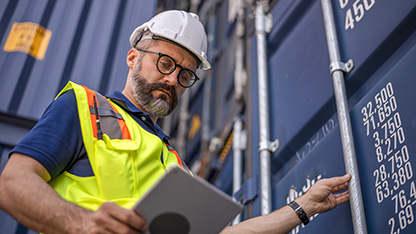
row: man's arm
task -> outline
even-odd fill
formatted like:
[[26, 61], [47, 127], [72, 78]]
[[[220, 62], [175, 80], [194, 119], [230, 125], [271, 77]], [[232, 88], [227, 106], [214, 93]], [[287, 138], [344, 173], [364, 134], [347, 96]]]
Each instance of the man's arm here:
[[[348, 174], [341, 177], [335, 177], [328, 179], [319, 180], [306, 194], [300, 197], [295, 200], [304, 210], [309, 217], [319, 213], [324, 213], [349, 200], [349, 195], [348, 191], [336, 194], [335, 193], [347, 189], [349, 180], [352, 177]], [[234, 226], [225, 228], [220, 234], [232, 234], [236, 233], [241, 234], [255, 234], [267, 233], [280, 234], [289, 233], [294, 228], [302, 222], [292, 208], [288, 206], [285, 206], [267, 215], [258, 217], [244, 221]]]
[[14, 153], [10, 158], [0, 177], [0, 208], [8, 213], [21, 223], [33, 230], [45, 233], [142, 233], [147, 227], [146, 222], [131, 210], [124, 209], [113, 203], [105, 203], [95, 212], [90, 211], [68, 202], [64, 200], [45, 182], [51, 179], [48, 172], [39, 162], [32, 158], [22, 154]]

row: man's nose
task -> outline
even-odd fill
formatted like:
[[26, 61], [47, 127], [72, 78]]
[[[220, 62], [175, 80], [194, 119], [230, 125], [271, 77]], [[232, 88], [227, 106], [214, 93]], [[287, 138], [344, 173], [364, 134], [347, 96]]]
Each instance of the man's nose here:
[[178, 78], [177, 80], [178, 74], [180, 69], [177, 67], [173, 72], [167, 75], [164, 75], [164, 79], [163, 77], [165, 83], [171, 86], [176, 87], [178, 84]]

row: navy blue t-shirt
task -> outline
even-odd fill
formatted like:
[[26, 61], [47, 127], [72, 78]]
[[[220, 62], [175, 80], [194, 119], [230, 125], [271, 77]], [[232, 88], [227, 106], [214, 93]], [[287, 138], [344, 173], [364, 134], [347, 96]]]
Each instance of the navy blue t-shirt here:
[[[93, 173], [83, 143], [76, 101], [75, 95], [73, 90], [69, 90], [63, 94], [49, 105], [38, 122], [34, 127], [9, 154], [16, 153], [20, 153], [32, 157], [42, 164], [48, 171], [51, 177], [54, 178], [64, 171], [68, 171], [75, 175], [84, 177], [93, 175]], [[161, 139], [166, 142], [170, 139], [160, 128], [157, 124], [154, 125], [148, 114], [143, 112], [133, 104], [120, 92], [118, 90], [108, 97], [115, 101], [121, 106], [146, 130], [151, 133], [156, 135]]]

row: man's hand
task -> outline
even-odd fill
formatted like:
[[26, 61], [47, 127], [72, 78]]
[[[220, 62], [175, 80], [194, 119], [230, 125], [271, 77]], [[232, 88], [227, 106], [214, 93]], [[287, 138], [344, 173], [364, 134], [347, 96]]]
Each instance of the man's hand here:
[[[348, 182], [352, 177], [348, 174], [341, 177], [336, 177], [320, 180], [311, 187], [306, 194], [296, 199], [296, 201], [305, 211], [308, 216], [311, 216], [317, 213], [321, 213], [326, 212], [349, 200], [349, 195], [348, 191], [337, 193], [348, 188]], [[287, 233], [301, 223], [300, 219], [293, 210], [293, 209], [288, 206], [284, 206], [280, 209], [275, 211], [270, 214], [250, 219], [233, 226], [229, 226], [224, 229], [221, 234], [268, 234], [272, 233], [275, 234], [282, 234]]]
[[139, 233], [143, 233], [147, 230], [148, 226], [146, 222], [142, 217], [137, 214], [132, 210], [128, 210], [123, 208], [116, 204], [108, 202], [109, 203], [103, 203], [97, 211], [88, 214], [89, 217], [85, 220], [84, 225], [86, 225], [89, 233], [130, 233], [134, 234]]
[[325, 179], [320, 180], [313, 185], [305, 195], [298, 198], [296, 200], [304, 209], [308, 216], [311, 216], [317, 213], [324, 213], [349, 200], [349, 192], [345, 191], [341, 193], [336, 193], [348, 188], [348, 182], [351, 178], [351, 174], [347, 174], [341, 177], [336, 177]]

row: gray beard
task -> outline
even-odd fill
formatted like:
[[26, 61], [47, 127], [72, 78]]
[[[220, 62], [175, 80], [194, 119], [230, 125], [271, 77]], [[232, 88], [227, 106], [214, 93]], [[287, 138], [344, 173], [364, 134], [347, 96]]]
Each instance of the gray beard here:
[[[142, 108], [151, 115], [159, 118], [164, 117], [170, 114], [175, 108], [178, 102], [178, 97], [175, 89], [171, 86], [165, 83], [149, 83], [143, 78], [139, 76], [139, 66], [135, 67], [135, 69], [138, 72], [134, 72], [130, 78], [130, 86], [132, 90], [133, 95], [135, 99]], [[170, 93], [171, 97], [167, 96], [167, 94], [162, 94], [155, 98], [152, 94], [153, 90], [164, 89]], [[169, 104], [169, 98], [171, 99]]]

